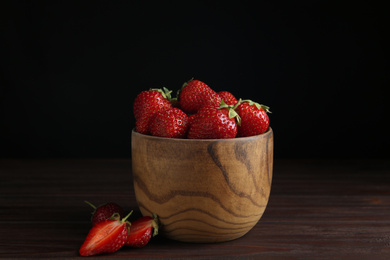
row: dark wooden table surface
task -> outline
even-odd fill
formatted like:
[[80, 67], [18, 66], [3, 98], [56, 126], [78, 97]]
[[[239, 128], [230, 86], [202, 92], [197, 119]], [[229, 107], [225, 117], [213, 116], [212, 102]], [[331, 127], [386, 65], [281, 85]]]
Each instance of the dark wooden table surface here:
[[[228, 242], [212, 244], [195, 244], [176, 242], [157, 235], [146, 247], [140, 249], [123, 248], [116, 253], [99, 256], [99, 258], [122, 258], [145, 259], [159, 258], [170, 259], [376, 259], [390, 259], [390, 160], [275, 160], [274, 175], [270, 200], [264, 215], [255, 227], [242, 238]], [[79, 258], [78, 250], [90, 228], [89, 220], [91, 208], [82, 201], [87, 200], [97, 204], [114, 201], [123, 206], [126, 211], [134, 210], [139, 214], [133, 192], [130, 160], [31, 160], [1, 159], [0, 167], [0, 258], [51, 258], [68, 259]]]

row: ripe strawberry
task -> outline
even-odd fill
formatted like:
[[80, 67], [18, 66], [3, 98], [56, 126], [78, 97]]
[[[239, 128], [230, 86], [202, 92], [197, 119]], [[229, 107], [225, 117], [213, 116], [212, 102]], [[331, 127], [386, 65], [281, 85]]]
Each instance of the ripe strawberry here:
[[257, 135], [264, 133], [268, 129], [269, 125], [269, 118], [266, 112], [271, 113], [268, 107], [254, 102], [249, 100], [244, 100], [237, 106], [236, 111], [239, 115], [241, 119], [241, 123], [238, 129], [237, 137], [241, 137]]
[[157, 112], [153, 117], [150, 122], [150, 133], [155, 136], [173, 138], [184, 138], [186, 135], [189, 127], [188, 116], [181, 110], [177, 108], [173, 108], [166, 110]]
[[[153, 217], [147, 216], [142, 217], [132, 222], [131, 228], [127, 240], [125, 244], [126, 245], [130, 247], [139, 248], [145, 246], [150, 240], [152, 236], [156, 236], [158, 233], [158, 222], [157, 215], [153, 215]], [[153, 234], [152, 233], [152, 229], [154, 229]]]
[[91, 219], [92, 225], [95, 225], [112, 217], [114, 213], [118, 213], [120, 217], [120, 218], [124, 217], [124, 212], [122, 208], [117, 204], [112, 202], [107, 203], [98, 207], [94, 206], [94, 205], [87, 201], [85, 201], [87, 204], [91, 206], [94, 210], [92, 213], [92, 217]]
[[202, 107], [207, 105], [211, 105], [218, 106], [221, 101], [221, 97], [213, 90], [207, 85], [203, 82], [198, 80], [191, 80], [188, 82], [183, 84], [183, 86], [179, 94], [179, 98], [180, 106], [185, 113], [190, 114], [195, 114]]
[[218, 94], [227, 105], [234, 105], [238, 102], [237, 100], [233, 94], [227, 91], [221, 91], [219, 92], [218, 93]]
[[79, 252], [81, 256], [88, 256], [95, 255], [103, 253], [111, 253], [116, 251], [122, 247], [126, 242], [128, 238], [129, 228], [130, 223], [125, 220], [130, 216], [132, 212], [130, 212], [124, 219], [120, 220], [119, 214], [114, 214], [113, 219], [103, 221], [92, 227], [87, 236], [84, 242], [80, 248]]
[[197, 114], [193, 114], [189, 116], [188, 119], [189, 123], [189, 127], [190, 127], [196, 115]]
[[237, 125], [236, 120], [239, 120], [237, 114], [232, 108], [221, 101], [221, 106], [219, 107], [214, 106], [210, 105], [202, 107], [195, 116], [189, 130], [188, 137], [190, 139], [213, 139], [234, 138], [237, 133]]
[[133, 112], [135, 117], [136, 123], [136, 131], [143, 134], [149, 134], [149, 124], [150, 120], [156, 112], [172, 108], [172, 105], [169, 99], [170, 97], [170, 92], [164, 87], [164, 91], [160, 89], [152, 89], [147, 91], [143, 91], [139, 94], [137, 96], [133, 104]]

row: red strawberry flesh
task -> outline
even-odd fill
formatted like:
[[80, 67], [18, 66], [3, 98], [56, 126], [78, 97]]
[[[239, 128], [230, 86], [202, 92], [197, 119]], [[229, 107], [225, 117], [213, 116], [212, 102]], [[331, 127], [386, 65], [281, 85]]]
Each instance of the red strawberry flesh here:
[[125, 221], [131, 213], [122, 220], [119, 220], [119, 215], [117, 215], [117, 220], [107, 220], [103, 221], [92, 227], [87, 236], [79, 251], [80, 255], [84, 256], [88, 256], [95, 255], [103, 253], [110, 253], [114, 252], [118, 250], [126, 243], [128, 235], [128, 227], [129, 223]]
[[[126, 245], [130, 247], [139, 248], [144, 246], [150, 241], [151, 237], [157, 235], [158, 233], [158, 229], [157, 216], [152, 217], [148, 216], [144, 216], [135, 221], [133, 221], [130, 230], [127, 240]], [[152, 232], [153, 228], [154, 230], [152, 234]]]

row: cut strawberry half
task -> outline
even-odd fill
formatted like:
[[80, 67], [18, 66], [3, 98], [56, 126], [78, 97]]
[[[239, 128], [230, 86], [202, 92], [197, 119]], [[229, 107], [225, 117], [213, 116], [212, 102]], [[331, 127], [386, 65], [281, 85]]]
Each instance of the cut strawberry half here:
[[103, 253], [111, 253], [116, 251], [120, 249], [126, 242], [128, 237], [129, 231], [130, 223], [126, 221], [132, 212], [130, 212], [126, 217], [121, 220], [119, 214], [117, 213], [114, 214], [111, 219], [103, 221], [99, 223], [92, 227], [87, 236], [79, 251], [81, 256], [88, 256], [95, 255]]
[[129, 235], [128, 235], [126, 244], [124, 245], [135, 248], [140, 248], [145, 246], [150, 240], [152, 236], [156, 236], [158, 233], [158, 219], [156, 214], [154, 214], [153, 217], [147, 216], [142, 217], [132, 222]]

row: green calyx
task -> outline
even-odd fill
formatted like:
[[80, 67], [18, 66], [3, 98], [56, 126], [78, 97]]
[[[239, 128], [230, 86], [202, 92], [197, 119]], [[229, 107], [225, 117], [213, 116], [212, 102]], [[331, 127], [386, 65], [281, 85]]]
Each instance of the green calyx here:
[[154, 213], [153, 216], [152, 226], [153, 228], [153, 232], [152, 236], [154, 237], [154, 236], [158, 235], [159, 227], [159, 223], [160, 225], [159, 220], [157, 214]]
[[129, 224], [132, 224], [128, 221], [127, 221], [128, 217], [134, 212], [132, 210], [130, 213], [121, 220], [120, 219], [120, 214], [118, 213], [114, 213], [109, 219], [109, 220], [113, 220], [120, 221], [123, 223], [126, 222]]
[[238, 104], [232, 105], [227, 105], [222, 99], [220, 105], [218, 109], [227, 109], [228, 111], [228, 115], [229, 119], [235, 118], [237, 125], [241, 125], [241, 118], [235, 110], [240, 103], [241, 99], [236, 103]]
[[172, 94], [171, 96], [172, 90], [170, 90], [165, 87], [161, 88], [163, 89], [151, 88], [150, 91], [156, 91], [162, 94], [162, 96], [170, 101], [177, 100], [177, 98], [172, 98]]
[[251, 105], [255, 105], [257, 109], [261, 109], [261, 108], [265, 110], [268, 113], [273, 113], [269, 110], [270, 108], [270, 107], [257, 103], [251, 100], [242, 100], [241, 103], [245, 102], [249, 103], [250, 107]]
[[118, 213], [113, 213], [113, 215], [107, 220], [120, 220], [120, 214]]

